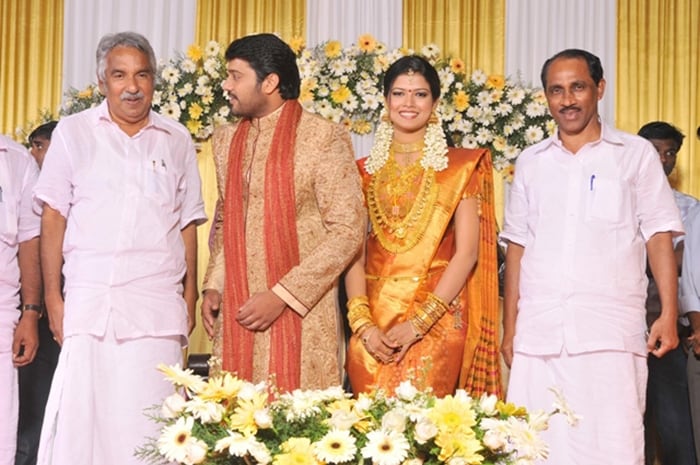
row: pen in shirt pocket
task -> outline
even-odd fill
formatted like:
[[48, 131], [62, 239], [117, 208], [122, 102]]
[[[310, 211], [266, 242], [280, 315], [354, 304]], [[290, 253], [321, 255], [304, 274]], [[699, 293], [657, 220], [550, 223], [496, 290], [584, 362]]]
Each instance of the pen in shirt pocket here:
[[595, 190], [594, 189], [594, 183], [596, 176], [597, 175], [593, 174], [590, 176], [589, 189], [591, 191]]

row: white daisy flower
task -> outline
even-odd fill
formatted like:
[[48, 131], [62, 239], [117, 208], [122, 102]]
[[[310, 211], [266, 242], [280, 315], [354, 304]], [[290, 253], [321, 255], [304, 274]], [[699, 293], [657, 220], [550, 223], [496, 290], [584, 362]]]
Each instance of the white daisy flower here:
[[407, 457], [409, 448], [409, 444], [406, 438], [403, 434], [392, 431], [375, 430], [367, 433], [367, 443], [362, 449], [362, 456], [371, 460], [374, 465], [400, 465]]
[[187, 459], [187, 449], [192, 432], [192, 428], [194, 424], [194, 418], [190, 417], [180, 417], [174, 424], [164, 427], [157, 441], [158, 450], [160, 454], [170, 461], [183, 462]]
[[334, 430], [329, 431], [320, 441], [313, 444], [315, 454], [317, 458], [326, 463], [331, 463], [335, 464], [339, 463], [348, 462], [353, 459], [357, 450], [356, 443], [356, 439], [346, 430]]
[[538, 126], [529, 126], [525, 132], [525, 139], [528, 144], [533, 144], [538, 142], [542, 140], [544, 136], [544, 131]]

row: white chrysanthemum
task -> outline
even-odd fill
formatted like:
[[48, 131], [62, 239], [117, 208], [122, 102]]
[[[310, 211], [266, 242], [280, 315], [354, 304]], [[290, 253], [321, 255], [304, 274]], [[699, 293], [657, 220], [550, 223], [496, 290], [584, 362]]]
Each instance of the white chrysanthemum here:
[[174, 86], [178, 81], [181, 75], [179, 70], [175, 67], [171, 65], [167, 65], [169, 66], [165, 66], [161, 72], [161, 76], [165, 82]]
[[520, 153], [521, 153], [521, 149], [517, 147], [510, 145], [508, 145], [504, 150], [504, 154], [506, 159], [509, 160], [515, 160]]
[[501, 116], [508, 116], [513, 110], [513, 106], [508, 103], [502, 102], [498, 104], [494, 110], [494, 114]]
[[193, 73], [196, 71], [197, 67], [196, 63], [190, 59], [184, 59], [180, 64], [180, 68], [183, 72], [188, 73]]
[[198, 397], [193, 397], [187, 404], [185, 408], [187, 412], [192, 414], [194, 418], [198, 419], [203, 423], [216, 423], [220, 422], [225, 412], [225, 407], [217, 402], [206, 401]]
[[477, 131], [476, 136], [476, 140], [478, 144], [482, 146], [485, 145], [493, 140], [493, 133], [486, 128], [479, 128]]
[[471, 80], [475, 85], [480, 86], [484, 85], [489, 77], [481, 70], [476, 70], [472, 73], [471, 78]]
[[362, 449], [362, 456], [371, 460], [374, 465], [399, 465], [407, 458], [409, 447], [409, 443], [404, 435], [396, 432], [390, 431], [376, 430], [367, 433], [367, 443]]
[[534, 101], [527, 104], [526, 107], [525, 112], [527, 116], [532, 118], [542, 116], [544, 116], [546, 112], [546, 107], [542, 104]]
[[254, 460], [257, 465], [266, 465], [272, 462], [272, 457], [268, 449], [265, 444], [257, 441], [255, 441], [249, 451]]
[[243, 457], [248, 454], [255, 441], [253, 437], [249, 436], [245, 436], [237, 432], [229, 430], [227, 436], [218, 440], [215, 445], [214, 450], [217, 452], [221, 452], [228, 450], [229, 455], [232, 456]]
[[267, 429], [271, 428], [273, 424], [273, 420], [271, 415], [269, 409], [266, 408], [261, 410], [256, 411], [253, 416], [256, 424], [260, 429]]
[[197, 85], [200, 86], [206, 86], [210, 83], [210, 79], [209, 76], [205, 75], [202, 75], [197, 78]]
[[[193, 392], [197, 392], [206, 385], [206, 382], [200, 377], [194, 374], [191, 369], [182, 369], [179, 364], [177, 364], [170, 366], [163, 364], [159, 364], [158, 368], [165, 376], [166, 379], [176, 385], [185, 387]], [[178, 110], [177, 116], [172, 118], [177, 120], [180, 115]], [[163, 113], [166, 117], [171, 115]]]
[[214, 58], [210, 58], [204, 61], [203, 66], [204, 70], [211, 78], [216, 79], [220, 78], [220, 74], [218, 70], [218, 60]]
[[438, 74], [441, 85], [441, 89], [442, 89], [444, 94], [446, 92], [455, 80], [455, 74], [447, 67], [438, 69]]
[[490, 104], [494, 102], [493, 97], [490, 91], [486, 90], [479, 92], [476, 97], [477, 104], [481, 107], [486, 107], [490, 105]]
[[393, 431], [399, 433], [404, 433], [406, 427], [407, 415], [401, 408], [395, 408], [385, 413], [381, 420], [382, 429], [389, 431]]
[[479, 407], [482, 412], [489, 416], [494, 416], [497, 412], [496, 406], [498, 402], [498, 397], [494, 395], [490, 395], [486, 393], [483, 393], [479, 400]]
[[517, 105], [521, 104], [524, 100], [526, 94], [524, 89], [520, 87], [515, 87], [507, 90], [507, 98], [509, 102], [513, 105]]
[[549, 452], [548, 447], [539, 435], [537, 431], [533, 430], [527, 422], [521, 419], [514, 417], [510, 417], [507, 422], [508, 423], [509, 443], [509, 448], [516, 452], [518, 458], [534, 460], [543, 460], [547, 458]]
[[544, 131], [538, 126], [531, 126], [526, 129], [525, 134], [525, 139], [528, 144], [533, 144], [538, 142], [543, 139], [544, 135]]
[[186, 405], [187, 401], [183, 396], [178, 393], [173, 393], [164, 400], [161, 409], [161, 414], [163, 418], [170, 419], [177, 417], [184, 409]]
[[190, 95], [193, 91], [193, 87], [191, 83], [190, 82], [186, 82], [182, 87], [177, 90], [177, 92], [178, 96], [183, 97]]
[[193, 465], [203, 463], [206, 457], [208, 451], [208, 447], [206, 443], [199, 439], [191, 438], [187, 446], [186, 451], [186, 458], [185, 465]]
[[440, 54], [440, 49], [436, 43], [426, 45], [421, 48], [421, 53], [432, 65], [436, 61]]
[[181, 417], [174, 423], [163, 428], [160, 436], [157, 441], [158, 452], [168, 460], [182, 463], [187, 460], [187, 449], [192, 432], [192, 428], [194, 424], [194, 418], [190, 417]]
[[576, 426], [582, 417], [574, 412], [569, 405], [562, 392], [560, 388], [556, 387], [551, 387], [548, 389], [555, 394], [555, 399], [554, 406], [557, 412], [561, 413], [565, 415], [568, 423], [571, 426]]
[[357, 451], [356, 440], [347, 430], [331, 430], [319, 441], [313, 444], [315, 454], [317, 458], [326, 463], [338, 464], [339, 463], [348, 462], [354, 458]]
[[399, 386], [394, 390], [398, 398], [405, 401], [411, 401], [415, 398], [418, 393], [418, 390], [410, 381], [406, 380], [399, 384]]
[[304, 391], [300, 389], [296, 389], [291, 392], [285, 393], [281, 396], [282, 401], [287, 404], [287, 408], [286, 417], [287, 421], [293, 421], [310, 417], [320, 412], [319, 399], [318, 395], [312, 391]]
[[424, 444], [436, 436], [438, 432], [438, 429], [436, 425], [426, 417], [416, 422], [414, 434], [414, 438], [418, 444]]
[[217, 57], [221, 50], [220, 44], [217, 42], [212, 40], [207, 43], [205, 47], [205, 55], [208, 57]]

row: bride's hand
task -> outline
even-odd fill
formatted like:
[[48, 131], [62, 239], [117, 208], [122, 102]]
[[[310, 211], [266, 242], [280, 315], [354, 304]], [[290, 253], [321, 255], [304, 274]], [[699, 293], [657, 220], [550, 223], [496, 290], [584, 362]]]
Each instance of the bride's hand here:
[[378, 361], [382, 363], [391, 363], [395, 357], [395, 353], [398, 347], [388, 336], [376, 326], [370, 326], [363, 331], [358, 336], [364, 347], [367, 352]]
[[398, 364], [403, 358], [410, 347], [424, 336], [414, 327], [410, 320], [396, 325], [389, 330], [386, 335], [394, 344], [398, 350], [393, 357], [393, 361]]

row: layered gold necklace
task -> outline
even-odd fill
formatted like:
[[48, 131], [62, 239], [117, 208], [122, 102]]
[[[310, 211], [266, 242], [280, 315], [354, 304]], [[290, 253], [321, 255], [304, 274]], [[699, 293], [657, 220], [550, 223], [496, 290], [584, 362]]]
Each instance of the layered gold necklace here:
[[387, 162], [372, 178], [368, 187], [367, 200], [372, 232], [377, 238], [382, 247], [395, 254], [408, 251], [418, 243], [426, 232], [438, 194], [438, 187], [435, 181], [435, 173], [433, 169], [424, 169], [420, 163], [420, 158], [407, 166], [403, 167], [396, 162], [395, 153], [413, 153], [422, 150], [423, 144], [421, 140], [418, 144], [392, 144]]

